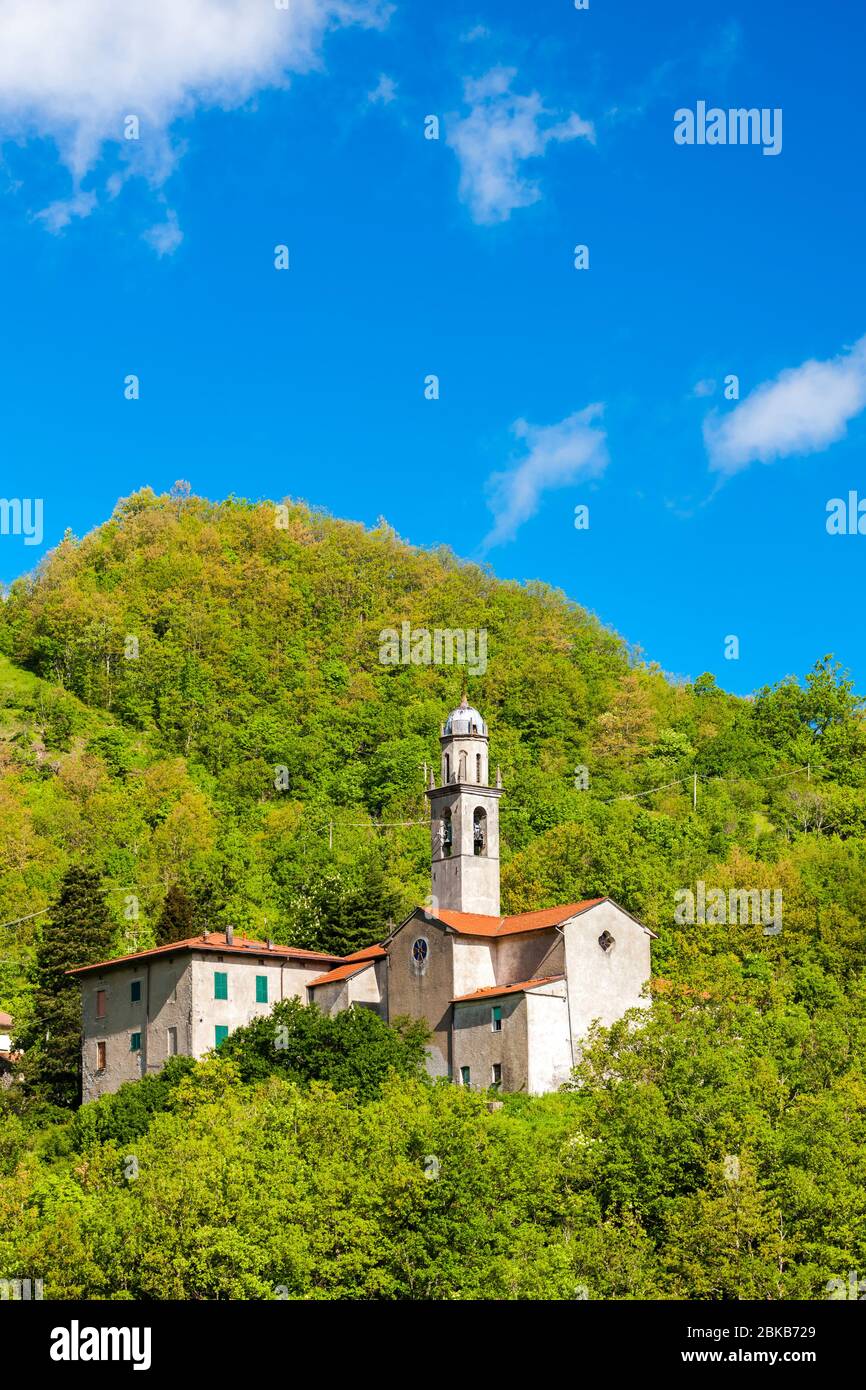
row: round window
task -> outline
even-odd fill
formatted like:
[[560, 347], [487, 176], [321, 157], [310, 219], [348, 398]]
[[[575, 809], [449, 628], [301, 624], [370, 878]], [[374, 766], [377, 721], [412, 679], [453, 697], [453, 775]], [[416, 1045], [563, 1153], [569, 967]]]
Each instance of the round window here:
[[413, 945], [412, 950], [413, 959], [418, 963], [422, 963], [427, 960], [428, 950], [428, 942], [424, 937], [416, 939]]

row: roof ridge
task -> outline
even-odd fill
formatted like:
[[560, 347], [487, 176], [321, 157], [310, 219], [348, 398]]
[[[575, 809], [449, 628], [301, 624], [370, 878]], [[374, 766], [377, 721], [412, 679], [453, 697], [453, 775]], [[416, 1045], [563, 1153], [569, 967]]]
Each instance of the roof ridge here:
[[84, 973], [173, 952], [201, 950], [250, 955], [260, 954], [276, 958], [292, 956], [316, 961], [338, 963], [344, 958], [334, 953], [314, 950], [247, 937], [235, 937], [231, 943], [226, 941], [224, 932], [208, 932], [134, 952], [128, 952], [121, 955], [86, 964], [67, 970], [66, 974]]
[[455, 996], [451, 1002], [466, 1002], [470, 1000], [489, 997], [511, 992], [523, 992], [543, 984], [560, 981], [566, 979], [563, 972], [529, 979], [504, 985], [487, 986], [461, 996]]

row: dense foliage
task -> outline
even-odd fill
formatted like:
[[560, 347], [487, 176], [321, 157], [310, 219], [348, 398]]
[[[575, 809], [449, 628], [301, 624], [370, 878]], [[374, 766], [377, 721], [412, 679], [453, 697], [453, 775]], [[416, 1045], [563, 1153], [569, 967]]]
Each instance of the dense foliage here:
[[28, 1090], [39, 1098], [59, 1105], [80, 1103], [81, 998], [78, 983], [68, 972], [75, 966], [106, 959], [110, 952], [112, 937], [111, 920], [97, 873], [86, 868], [72, 868], [65, 873], [58, 898], [40, 934], [33, 966], [34, 990], [27, 1024], [18, 1030], [17, 1044], [24, 1049], [23, 1068]]
[[[294, 1006], [286, 1054], [275, 1063], [268, 1024], [252, 1025], [207, 1062], [144, 1081], [72, 1119], [7, 1093], [0, 1126], [0, 1274], [45, 1277], [51, 1296], [360, 1297], [572, 1296], [584, 1286], [591, 1297], [824, 1297], [827, 1280], [866, 1270], [866, 736], [862, 702], [833, 658], [746, 701], [724, 694], [710, 674], [682, 683], [643, 663], [590, 615], [545, 586], [502, 583], [480, 568], [404, 545], [384, 523], [373, 532], [290, 505], [157, 498], [145, 491], [119, 504], [111, 521], [81, 541], [68, 537], [32, 580], [15, 584], [0, 612], [0, 914], [8, 926], [0, 943], [0, 1001], [34, 1037], [42, 1012], [37, 954], [50, 944], [55, 913], [29, 918], [56, 899], [69, 867], [87, 865], [106, 892], [115, 952], [231, 920], [248, 934], [346, 952], [377, 938], [430, 891], [423, 766], [438, 763], [437, 726], [461, 693], [460, 668], [381, 664], [378, 633], [388, 627], [487, 628], [488, 666], [468, 687], [490, 724], [492, 759], [502, 765], [503, 906], [512, 912], [607, 892], [655, 929], [653, 1009], [643, 1028], [618, 1025], [587, 1048], [575, 1090], [546, 1098], [509, 1097], [494, 1111], [482, 1097], [411, 1076], [416, 1039], [353, 1011], [331, 1033]], [[676, 893], [697, 884], [782, 892], [783, 928], [675, 920]]]

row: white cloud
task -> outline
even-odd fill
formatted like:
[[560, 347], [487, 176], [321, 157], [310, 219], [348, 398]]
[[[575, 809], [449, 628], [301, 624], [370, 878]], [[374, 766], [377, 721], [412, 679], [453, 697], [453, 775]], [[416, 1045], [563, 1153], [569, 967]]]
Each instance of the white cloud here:
[[510, 470], [492, 475], [489, 481], [491, 510], [494, 514], [494, 525], [482, 544], [485, 550], [512, 539], [521, 525], [537, 512], [542, 493], [584, 479], [598, 478], [605, 470], [609, 461], [604, 430], [594, 427], [593, 422], [603, 413], [603, 404], [595, 403], [551, 426], [533, 426], [521, 418], [512, 425], [512, 432], [526, 443], [528, 454]]
[[[236, 107], [262, 88], [286, 85], [288, 72], [307, 72], [320, 65], [319, 46], [326, 30], [352, 23], [381, 25], [389, 12], [382, 0], [291, 0], [288, 9], [278, 9], [272, 0], [152, 0], [125, 5], [114, 0], [2, 0], [0, 7], [0, 139], [42, 137], [52, 140], [74, 183], [70, 215], [87, 215], [80, 204], [81, 184], [110, 142], [122, 158], [156, 185], [168, 176], [178, 155], [171, 142], [170, 127], [180, 117], [189, 117], [199, 106]], [[137, 115], [141, 127], [139, 140], [124, 139], [124, 117]], [[62, 215], [46, 209], [46, 225], [63, 226]]]
[[514, 94], [510, 88], [517, 70], [498, 67], [477, 80], [467, 80], [464, 84], [465, 99], [470, 108], [466, 117], [449, 119], [447, 142], [456, 152], [460, 166], [460, 195], [477, 223], [491, 224], [507, 220], [514, 209], [534, 204], [541, 197], [538, 185], [523, 176], [521, 165], [527, 159], [542, 156], [550, 143], [585, 138], [594, 144], [595, 136], [593, 125], [573, 113], [561, 122], [545, 125], [542, 121], [554, 114], [545, 109], [541, 96], [536, 92], [523, 96]]
[[702, 379], [697, 382], [694, 387], [692, 393], [694, 397], [700, 398], [712, 395], [716, 389], [716, 381], [713, 379]]
[[51, 232], [57, 232], [69, 224], [74, 217], [84, 218], [90, 215], [97, 203], [96, 194], [79, 191], [70, 198], [57, 200], [35, 215]]
[[730, 476], [756, 461], [767, 463], [775, 459], [821, 451], [844, 436], [847, 423], [866, 407], [866, 337], [862, 338], [849, 350], [828, 361], [809, 360], [798, 367], [783, 370], [775, 379], [761, 384], [727, 415], [712, 414], [705, 419], [703, 431], [711, 469]]
[[183, 234], [179, 227], [177, 216], [174, 210], [169, 209], [165, 221], [154, 225], [146, 230], [142, 235], [160, 257], [173, 254], [183, 240]]
[[387, 105], [396, 99], [397, 84], [391, 77], [383, 73], [379, 78], [376, 88], [368, 93], [368, 99], [371, 104], [380, 104]]

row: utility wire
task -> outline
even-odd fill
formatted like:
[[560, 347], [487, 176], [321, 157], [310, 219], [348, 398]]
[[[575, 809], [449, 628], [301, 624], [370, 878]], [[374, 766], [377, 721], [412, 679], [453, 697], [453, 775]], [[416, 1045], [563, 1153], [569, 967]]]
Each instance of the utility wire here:
[[7, 927], [12, 927], [43, 914], [51, 909], [47, 907], [9, 922], [0, 925], [0, 929]]

